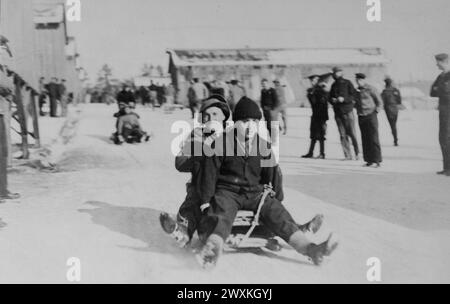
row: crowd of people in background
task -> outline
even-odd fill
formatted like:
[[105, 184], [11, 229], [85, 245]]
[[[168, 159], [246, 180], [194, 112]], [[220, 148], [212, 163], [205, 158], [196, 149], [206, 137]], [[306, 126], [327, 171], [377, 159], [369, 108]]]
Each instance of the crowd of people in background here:
[[[344, 72], [342, 68], [336, 66], [331, 72], [323, 75], [313, 75], [309, 76], [311, 84], [307, 94], [312, 110], [310, 133], [311, 143], [308, 153], [302, 158], [313, 158], [316, 143], [320, 141], [320, 154], [318, 158], [325, 159], [325, 145], [328, 116], [328, 104], [332, 105], [344, 155], [344, 160], [360, 160], [360, 151], [356, 131], [355, 109], [358, 120], [358, 124], [361, 132], [362, 150], [365, 166], [379, 168], [382, 161], [382, 154], [378, 131], [378, 115], [384, 107], [394, 138], [394, 146], [398, 146], [397, 122], [399, 109], [402, 102], [400, 91], [394, 86], [393, 81], [390, 77], [385, 77], [385, 88], [380, 96], [375, 88], [367, 82], [365, 73], [355, 73], [356, 88], [350, 80], [344, 78]], [[329, 81], [331, 75], [334, 80], [329, 90]]]
[[[49, 113], [50, 117], [66, 117], [68, 113], [68, 105], [73, 99], [73, 94], [68, 92], [65, 79], [60, 80], [55, 77], [51, 78], [50, 82], [46, 83], [45, 77], [41, 77], [39, 81], [39, 110], [40, 116], [45, 116], [44, 107], [47, 103], [49, 109]], [[58, 106], [59, 104], [60, 111], [58, 111]]]
[[[395, 147], [399, 145], [397, 126], [398, 115], [402, 100], [399, 89], [395, 87], [393, 80], [387, 76], [385, 80], [385, 88], [381, 94], [366, 80], [366, 75], [358, 72], [355, 76], [356, 88], [353, 82], [345, 78], [343, 69], [339, 67], [334, 67], [331, 72], [320, 75], [309, 75], [311, 86], [307, 91], [307, 97], [311, 105], [312, 113], [310, 128], [310, 145], [307, 153], [301, 157], [306, 158], [314, 158], [314, 151], [318, 142], [320, 146], [320, 153], [317, 158], [326, 159], [325, 146], [329, 106], [333, 108], [335, 119], [339, 133], [344, 156], [344, 160], [361, 160], [361, 154], [367, 167], [380, 168], [382, 161], [382, 154], [378, 131], [378, 115], [384, 107], [392, 132]], [[259, 103], [269, 135], [275, 140], [279, 130], [283, 136], [287, 134], [288, 127], [286, 89], [278, 78], [271, 82], [267, 79], [261, 79], [261, 91]], [[201, 82], [199, 78], [193, 78], [187, 94], [192, 119], [202, 106], [202, 102], [211, 96], [222, 96], [227, 102], [232, 112], [236, 105], [246, 94], [245, 88], [236, 80], [225, 82], [214, 80], [210, 82]], [[362, 152], [361, 153], [356, 129], [357, 122], [361, 132]]]
[[153, 108], [158, 107], [163, 107], [166, 113], [170, 113], [174, 104], [175, 100], [175, 94], [176, 94], [174, 86], [172, 84], [164, 85], [166, 84], [160, 85], [156, 84], [152, 81], [149, 87], [145, 86], [133, 87], [126, 84], [122, 86], [122, 90], [117, 93], [116, 97], [117, 103], [125, 103], [132, 102]]

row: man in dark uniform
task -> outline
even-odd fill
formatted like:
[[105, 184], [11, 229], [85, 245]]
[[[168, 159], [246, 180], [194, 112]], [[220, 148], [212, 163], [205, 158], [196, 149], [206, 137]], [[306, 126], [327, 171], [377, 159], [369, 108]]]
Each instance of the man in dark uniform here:
[[59, 100], [60, 92], [60, 86], [58, 83], [58, 79], [54, 77], [51, 81], [47, 86], [47, 89], [50, 101], [50, 116], [53, 117], [57, 117], [57, 101]]
[[[275, 89], [270, 87], [267, 79], [263, 79], [261, 83], [262, 85], [261, 95], [261, 99], [260, 103], [263, 110], [264, 117], [270, 136], [272, 133], [272, 121], [278, 121], [278, 117], [276, 109], [279, 107], [279, 103]], [[277, 128], [275, 125], [273, 128]]]
[[207, 218], [211, 219], [210, 223], [215, 222], [214, 228], [210, 232], [205, 245], [198, 256], [203, 266], [214, 266], [222, 253], [224, 243], [230, 234], [236, 215], [239, 210], [257, 211], [265, 185], [272, 185], [275, 193], [267, 197], [260, 210], [260, 218], [265, 227], [291, 245], [297, 252], [311, 258], [315, 264], [320, 264], [324, 256], [330, 255], [338, 244], [329, 240], [319, 244], [311, 243], [282, 204], [283, 196], [281, 181], [278, 174], [279, 168], [271, 148], [257, 133], [259, 121], [262, 117], [258, 104], [244, 96], [236, 106], [233, 118], [235, 122], [235, 128], [224, 133], [222, 139], [215, 141], [223, 143], [222, 151], [217, 150], [215, 155], [202, 157], [201, 172], [201, 178], [198, 184], [198, 190], [202, 204], [211, 206], [208, 210]]
[[367, 161], [365, 166], [369, 167], [374, 166], [375, 168], [379, 168], [382, 161], [381, 148], [379, 140], [378, 123], [377, 113], [379, 112], [381, 105], [375, 88], [366, 83], [366, 75], [362, 73], [356, 73], [356, 81], [358, 84], [358, 93], [356, 99], [356, 107], [358, 115], [358, 119], [361, 132], [362, 142], [364, 161]]
[[328, 106], [329, 94], [326, 90], [326, 86], [325, 82], [330, 74], [326, 74], [321, 76], [317, 75], [312, 75], [308, 77], [311, 82], [311, 87], [307, 91], [307, 97], [311, 105], [312, 113], [310, 128], [310, 137], [311, 141], [309, 151], [307, 154], [302, 156], [302, 158], [313, 158], [315, 146], [318, 140], [320, 143], [320, 152], [319, 159], [325, 159], [325, 139], [327, 126], [326, 123], [329, 119], [328, 112]]
[[282, 116], [281, 117], [283, 123], [282, 128], [280, 127], [283, 131], [283, 135], [287, 134], [288, 119], [287, 114], [287, 103], [286, 90], [286, 86], [281, 84], [280, 80], [278, 79], [277, 79], [273, 81], [275, 90], [277, 95], [278, 106], [275, 110], [274, 114], [278, 117]]
[[399, 110], [399, 106], [401, 105], [402, 100], [400, 91], [394, 86], [391, 78], [387, 77], [385, 80], [385, 88], [381, 95], [383, 102], [385, 111], [391, 128], [392, 134], [394, 138], [394, 145], [398, 147], [398, 140], [397, 123]]
[[18, 194], [11, 193], [8, 189], [7, 176], [8, 154], [8, 149], [10, 148], [8, 144], [7, 135], [8, 130], [7, 130], [5, 115], [9, 115], [9, 102], [8, 97], [10, 97], [10, 91], [0, 86], [0, 204], [5, 202], [5, 200], [11, 200], [21, 198]]
[[431, 90], [431, 97], [435, 97], [439, 98], [439, 139], [443, 157], [443, 170], [437, 173], [440, 175], [450, 176], [450, 77], [449, 54], [439, 54], [435, 56], [438, 67], [442, 72], [433, 84]]
[[354, 149], [355, 155], [355, 159], [359, 160], [359, 153], [358, 142], [356, 136], [354, 111], [354, 102], [356, 91], [351, 81], [343, 78], [343, 72], [341, 68], [335, 67], [333, 70], [333, 76], [335, 80], [331, 88], [330, 95], [330, 102], [333, 106], [335, 114], [335, 119], [339, 130], [342, 147], [344, 152], [345, 160], [352, 160], [352, 155], [350, 147], [349, 138], [351, 139]]

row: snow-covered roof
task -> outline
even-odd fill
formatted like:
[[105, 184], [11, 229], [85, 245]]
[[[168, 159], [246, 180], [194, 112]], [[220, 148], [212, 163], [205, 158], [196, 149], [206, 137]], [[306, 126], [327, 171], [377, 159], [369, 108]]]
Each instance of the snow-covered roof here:
[[351, 65], [377, 65], [386, 64], [388, 60], [383, 50], [379, 48], [310, 48], [288, 49], [196, 49], [194, 50], [180, 49], [167, 50], [176, 66], [214, 66], [237, 65], [250, 65], [254, 66], [275, 65]]

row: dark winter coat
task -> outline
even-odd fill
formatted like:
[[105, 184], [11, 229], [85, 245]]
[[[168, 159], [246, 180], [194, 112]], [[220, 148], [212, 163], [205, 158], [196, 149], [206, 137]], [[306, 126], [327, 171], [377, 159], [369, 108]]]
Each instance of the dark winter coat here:
[[272, 110], [276, 109], [279, 105], [277, 94], [274, 88], [271, 88], [267, 89], [263, 89], [261, 92], [261, 107], [265, 110]]
[[402, 101], [401, 95], [400, 91], [396, 88], [391, 86], [392, 87], [386, 87], [383, 91], [381, 95], [383, 102], [384, 108], [386, 112], [394, 114], [398, 113], [399, 109], [399, 105], [401, 105]]
[[356, 102], [355, 106], [357, 110], [358, 115], [362, 116], [366, 116], [371, 114], [377, 111], [381, 105], [375, 88], [368, 84], [366, 84], [358, 88], [359, 91], [355, 100]]
[[433, 84], [431, 90], [430, 96], [439, 98], [439, 105], [442, 106], [450, 106], [450, 71], [445, 73], [441, 73]]
[[[356, 91], [351, 81], [343, 78], [337, 78], [333, 84], [331, 88], [330, 95], [330, 102], [333, 106], [336, 115], [340, 116], [347, 113], [352, 112], [354, 108], [354, 104], [356, 93]], [[344, 102], [338, 102], [338, 97], [344, 97]]]
[[54, 99], [58, 99], [60, 95], [60, 89], [59, 84], [52, 82], [47, 85], [47, 90], [49, 94], [50, 98]]
[[201, 196], [202, 203], [209, 203], [219, 188], [228, 190], [243, 195], [252, 194], [263, 191], [264, 185], [271, 183], [276, 193], [276, 197], [279, 201], [283, 201], [282, 178], [281, 172], [270, 145], [257, 135], [255, 138], [249, 156], [246, 157], [244, 152], [237, 141], [235, 134], [235, 128], [224, 134], [223, 139], [216, 140], [216, 143], [223, 143], [223, 150], [217, 149], [218, 153], [212, 156], [203, 157], [201, 165], [201, 177], [197, 185], [197, 190]]
[[312, 118], [319, 121], [325, 121], [329, 120], [328, 109], [329, 93], [324, 90], [319, 86], [315, 86], [308, 89], [307, 92], [307, 97], [310, 103], [312, 111]]

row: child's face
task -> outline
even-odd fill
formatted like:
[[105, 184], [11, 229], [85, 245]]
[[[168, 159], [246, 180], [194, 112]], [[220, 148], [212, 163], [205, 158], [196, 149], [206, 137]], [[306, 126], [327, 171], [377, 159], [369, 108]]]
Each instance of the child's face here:
[[202, 115], [202, 120], [205, 125], [205, 130], [206, 132], [210, 132], [214, 130], [219, 133], [220, 129], [223, 129], [223, 122], [224, 122], [226, 118], [223, 112], [220, 108], [216, 107], [209, 107]]
[[225, 116], [223, 112], [220, 108], [216, 107], [209, 107], [203, 114], [203, 118], [202, 116], [203, 122], [205, 124], [211, 121], [219, 122], [221, 123], [225, 121]]

